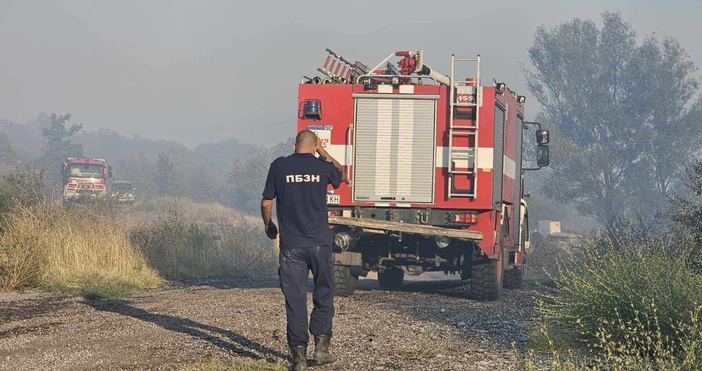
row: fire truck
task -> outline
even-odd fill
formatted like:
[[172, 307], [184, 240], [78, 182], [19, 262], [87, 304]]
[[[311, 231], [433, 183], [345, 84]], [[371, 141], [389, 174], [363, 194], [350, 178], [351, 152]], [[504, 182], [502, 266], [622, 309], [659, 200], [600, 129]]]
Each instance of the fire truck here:
[[107, 195], [106, 180], [112, 176], [112, 169], [107, 164], [104, 159], [86, 158], [67, 158], [61, 168], [61, 173], [63, 177], [63, 200], [65, 204], [72, 203], [90, 202], [102, 199]]
[[[337, 295], [348, 296], [354, 292], [359, 277], [376, 270], [380, 287], [393, 289], [401, 286], [405, 275], [417, 275], [431, 271], [442, 271], [446, 274], [459, 274], [461, 279], [470, 281], [470, 294], [478, 300], [496, 300], [504, 289], [522, 287], [524, 254], [529, 242], [527, 204], [524, 198], [524, 172], [548, 166], [549, 132], [536, 123], [524, 121], [525, 96], [517, 94], [504, 83], [481, 85], [480, 57], [458, 58], [452, 54], [450, 76], [442, 75], [426, 64], [422, 51], [399, 51], [392, 53], [375, 67], [370, 68], [358, 61], [352, 63], [328, 48], [328, 55], [318, 77], [303, 76], [299, 86], [298, 130], [307, 129], [315, 132], [330, 155], [340, 162], [345, 169], [349, 181], [336, 189], [328, 188], [327, 201], [330, 227], [334, 234], [335, 280]], [[523, 153], [527, 136], [535, 162], [535, 166], [523, 167]], [[458, 77], [457, 69], [466, 70], [471, 76]]]

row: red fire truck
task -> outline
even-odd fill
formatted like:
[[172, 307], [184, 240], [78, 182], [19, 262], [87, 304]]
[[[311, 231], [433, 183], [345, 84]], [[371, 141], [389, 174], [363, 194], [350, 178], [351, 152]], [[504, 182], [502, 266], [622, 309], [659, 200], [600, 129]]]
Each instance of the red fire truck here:
[[64, 203], [78, 203], [88, 201], [93, 201], [104, 198], [107, 194], [106, 181], [112, 174], [111, 167], [107, 165], [105, 159], [79, 158], [67, 158], [61, 168], [61, 173], [63, 176], [63, 197]]
[[[460, 275], [461, 279], [470, 280], [471, 295], [476, 299], [491, 300], [499, 298], [502, 288], [518, 288], [522, 283], [524, 252], [528, 242], [528, 215], [524, 194], [524, 172], [548, 165], [548, 132], [537, 123], [523, 121], [525, 97], [517, 94], [503, 83], [481, 86], [480, 58], [451, 58], [451, 74], [447, 76], [438, 73], [425, 63], [422, 51], [400, 51], [393, 53], [372, 69], [359, 62], [352, 63], [327, 48], [329, 55], [319, 71], [324, 77], [304, 78], [299, 87], [298, 129], [309, 129], [317, 133], [329, 153], [345, 167], [350, 182], [336, 190], [328, 189], [329, 222], [335, 236], [334, 253], [337, 295], [352, 295], [359, 277], [377, 270], [380, 287], [395, 288], [401, 286], [405, 274], [418, 275], [431, 270]], [[524, 131], [534, 129], [536, 166], [526, 169], [522, 164]], [[474, 76], [456, 77], [456, 67], [468, 68]], [[399, 59], [396, 67], [390, 60]]]

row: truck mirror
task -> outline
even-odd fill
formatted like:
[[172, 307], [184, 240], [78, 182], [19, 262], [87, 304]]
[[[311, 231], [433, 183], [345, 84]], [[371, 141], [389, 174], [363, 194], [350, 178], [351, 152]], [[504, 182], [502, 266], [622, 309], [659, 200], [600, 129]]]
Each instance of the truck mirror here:
[[548, 146], [543, 144], [539, 144], [537, 147], [536, 155], [537, 159], [537, 165], [539, 168], [548, 166], [549, 164], [549, 148]]
[[537, 130], [536, 133], [536, 138], [537, 144], [541, 145], [550, 143], [549, 142], [549, 131], [547, 130]]

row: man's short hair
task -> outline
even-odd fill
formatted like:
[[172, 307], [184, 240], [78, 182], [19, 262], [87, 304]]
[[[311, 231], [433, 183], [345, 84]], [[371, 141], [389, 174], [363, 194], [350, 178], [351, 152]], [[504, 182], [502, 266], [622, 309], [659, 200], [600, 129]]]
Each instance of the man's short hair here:
[[295, 144], [297, 148], [303, 148], [307, 149], [316, 147], [317, 143], [317, 137], [313, 131], [307, 130], [303, 130], [298, 133], [296, 137]]

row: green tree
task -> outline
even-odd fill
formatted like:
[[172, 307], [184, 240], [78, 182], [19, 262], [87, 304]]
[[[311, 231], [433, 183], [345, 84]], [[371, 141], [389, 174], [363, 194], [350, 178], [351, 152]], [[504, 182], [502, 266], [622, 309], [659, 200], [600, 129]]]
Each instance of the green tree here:
[[686, 186], [689, 192], [688, 196], [676, 196], [672, 197], [671, 208], [667, 215], [669, 219], [675, 222], [675, 228], [683, 236], [690, 238], [695, 241], [698, 250], [702, 250], [702, 162], [696, 161], [689, 169], [686, 173], [690, 182]]
[[83, 146], [79, 143], [72, 143], [71, 138], [82, 129], [82, 124], [72, 124], [69, 128], [67, 125], [71, 118], [70, 113], [59, 116], [54, 113], [50, 117], [50, 124], [47, 128], [42, 128], [42, 135], [46, 141], [43, 155], [39, 160], [40, 166], [44, 168], [48, 175], [49, 180], [53, 183], [61, 182], [60, 167], [64, 160], [69, 157], [81, 157], [83, 154]]
[[17, 155], [8, 136], [4, 133], [0, 133], [0, 162], [9, 163], [13, 162], [17, 159]]
[[[637, 45], [635, 30], [616, 13], [603, 13], [601, 30], [594, 22], [576, 19], [547, 30], [543, 25], [536, 30], [534, 43], [529, 49], [529, 56], [536, 70], [525, 72], [529, 90], [543, 106], [546, 121], [554, 127], [553, 160], [544, 191], [558, 201], [574, 203], [583, 214], [594, 216], [604, 224], [613, 224], [625, 218], [636, 217], [651, 218], [679, 181], [682, 167], [691, 160], [694, 147], [702, 133], [689, 127], [698, 105], [690, 105], [689, 97], [693, 97], [698, 85], [692, 74], [695, 67], [674, 39], [666, 39], [662, 44], [653, 36], [647, 38], [642, 45]], [[681, 146], [674, 150], [666, 152], [671, 146]]]
[[642, 143], [642, 158], [640, 174], [647, 174], [637, 179], [638, 184], [648, 180], [648, 186], [636, 188], [646, 193], [639, 193], [639, 197], [658, 209], [663, 209], [669, 198], [674, 196], [686, 179], [686, 167], [690, 164], [691, 154], [696, 153], [702, 142], [702, 99], [693, 99], [700, 85], [699, 79], [693, 76], [697, 68], [676, 40], [667, 37], [661, 41], [653, 37], [647, 37], [637, 51], [630, 63], [630, 68], [633, 74], [632, 80], [627, 88], [630, 92], [632, 115], [644, 126], [636, 139]]
[[113, 166], [115, 176], [114, 180], [122, 180], [131, 181], [132, 185], [136, 188], [139, 196], [155, 194], [157, 189], [154, 175], [155, 163], [142, 153], [140, 153], [133, 158], [121, 159], [116, 161]]
[[171, 194], [176, 189], [176, 179], [174, 166], [170, 158], [167, 154], [160, 152], [157, 157], [156, 162], [154, 166], [153, 179], [156, 185], [156, 190], [159, 195]]
[[286, 141], [278, 144], [270, 148], [259, 146], [252, 149], [250, 156], [244, 157], [237, 157], [231, 162], [227, 179], [228, 187], [230, 196], [229, 199], [232, 206], [241, 208], [248, 212], [255, 213], [259, 213], [261, 197], [270, 165], [275, 159], [282, 156], [286, 156], [292, 153], [292, 148], [293, 139], [291, 138]]

